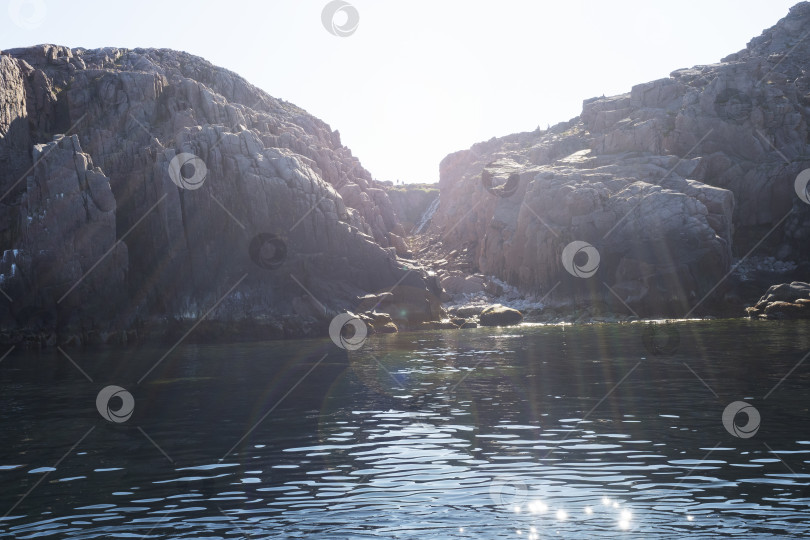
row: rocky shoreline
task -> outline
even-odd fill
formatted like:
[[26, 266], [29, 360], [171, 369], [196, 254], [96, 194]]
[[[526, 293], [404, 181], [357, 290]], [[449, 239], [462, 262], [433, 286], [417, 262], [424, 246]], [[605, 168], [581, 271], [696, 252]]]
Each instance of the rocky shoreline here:
[[208, 335], [224, 339], [313, 337], [322, 334], [335, 314], [356, 308], [364, 295], [392, 290], [392, 317], [403, 327], [441, 318], [440, 291], [434, 277], [416, 261], [399, 258], [405, 232], [384, 189], [341, 142], [339, 133], [298, 107], [268, 95], [235, 74], [186, 53], [162, 49], [85, 49], [45, 45], [0, 52], [0, 231], [0, 343], [60, 345], [169, 339], [200, 320]]
[[637, 320], [743, 316], [769, 319], [804, 315], [804, 296], [788, 295], [810, 276], [810, 172], [810, 78], [804, 73], [810, 50], [801, 30], [810, 24], [810, 3], [804, 2], [742, 50], [715, 64], [675, 70], [666, 78], [637, 85], [623, 95], [585, 99], [580, 116], [546, 129], [493, 138], [447, 156], [440, 164], [439, 185], [401, 185], [373, 179], [330, 126], [292, 104], [273, 98], [233, 73], [185, 53], [163, 49], [86, 49], [44, 45], [0, 52], [0, 292], [0, 343], [27, 346], [130, 344], [184, 338], [200, 341], [324, 337], [337, 317], [350, 314], [374, 332], [469, 328], [487, 324], [632, 322]]

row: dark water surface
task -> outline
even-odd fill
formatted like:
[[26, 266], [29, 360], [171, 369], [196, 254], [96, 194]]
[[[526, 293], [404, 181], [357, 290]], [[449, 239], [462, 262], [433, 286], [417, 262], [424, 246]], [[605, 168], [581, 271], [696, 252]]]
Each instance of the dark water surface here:
[[[810, 531], [810, 361], [799, 363], [810, 350], [810, 322], [756, 322], [736, 320], [675, 323], [680, 341], [674, 352], [643, 345], [643, 325], [530, 326], [374, 336], [358, 352], [342, 351], [329, 340], [178, 347], [144, 377], [169, 348], [82, 351], [12, 352], [0, 362], [0, 517], [0, 538], [544, 538], [620, 538], [807, 537]], [[134, 398], [134, 414], [121, 424], [105, 420], [95, 405], [99, 391], [110, 384], [124, 387]], [[762, 417], [758, 432], [747, 438], [735, 436], [722, 425], [723, 409], [736, 400], [753, 405]]]

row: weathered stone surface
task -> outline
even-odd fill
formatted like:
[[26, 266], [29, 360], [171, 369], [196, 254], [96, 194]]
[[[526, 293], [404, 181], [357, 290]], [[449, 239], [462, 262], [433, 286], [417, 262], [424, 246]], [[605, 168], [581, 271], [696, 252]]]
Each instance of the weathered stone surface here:
[[800, 299], [806, 299], [810, 298], [810, 284], [803, 282], [793, 282], [788, 284], [787, 283], [775, 285], [769, 288], [757, 304], [757, 305], [780, 301], [793, 302]]
[[478, 316], [487, 306], [480, 305], [476, 306], [472, 306], [452, 307], [447, 310], [452, 315], [459, 317], [465, 318], [474, 317]]
[[[441, 317], [438, 282], [423, 267], [398, 261], [388, 239], [403, 232], [389, 199], [340, 140], [339, 133], [292, 104], [271, 97], [233, 73], [185, 53], [162, 49], [75, 49], [46, 45], [0, 52], [0, 197], [0, 252], [4, 253], [0, 279], [14, 301], [0, 306], [0, 334], [37, 326], [85, 334], [95, 329], [167, 326], [158, 321], [176, 320], [190, 324], [207, 314], [207, 320], [229, 325], [238, 321], [267, 337], [322, 333], [334, 313], [355, 307], [359, 296], [389, 291], [393, 319], [412, 324]], [[185, 153], [201, 161], [200, 189], [181, 189], [170, 171], [171, 161]], [[87, 272], [87, 276], [61, 303], [57, 300]], [[197, 165], [181, 174], [193, 178]], [[58, 133], [70, 133], [56, 142], [50, 142]]]
[[31, 325], [55, 329], [56, 325], [73, 326], [91, 320], [96, 328], [105, 330], [120, 323], [121, 307], [126, 305], [127, 292], [128, 250], [125, 244], [116, 242], [116, 225], [115, 202], [108, 180], [93, 164], [92, 159], [80, 148], [78, 136], [59, 137], [52, 143], [34, 146], [33, 161], [36, 165], [27, 179], [20, 203], [21, 232], [16, 249], [6, 250], [0, 268], [0, 285], [11, 298], [1, 320], [4, 326]]
[[518, 324], [522, 321], [523, 317], [520, 311], [498, 304], [485, 308], [479, 315], [479, 324], [483, 326], [508, 326]]
[[389, 292], [383, 292], [378, 294], [369, 294], [358, 297], [355, 309], [362, 312], [375, 310], [378, 306], [389, 305], [394, 299], [393, 293]]
[[[474, 251], [472, 272], [492, 275], [533, 295], [544, 296], [549, 305], [606, 305], [611, 311], [649, 316], [684, 316], [700, 303], [701, 309], [722, 303], [731, 262], [756, 246], [763, 253], [800, 262], [810, 262], [810, 206], [797, 199], [793, 189], [795, 175], [809, 166], [810, 79], [805, 72], [810, 43], [802, 39], [810, 20], [810, 4], [804, 2], [791, 9], [790, 15], [749, 43], [748, 47], [716, 64], [674, 71], [668, 78], [637, 85], [624, 95], [586, 99], [580, 116], [551, 128], [495, 138], [447, 156], [440, 165], [440, 204], [432, 220], [431, 233], [442, 238], [444, 254], [469, 247]], [[599, 251], [599, 268], [590, 278], [574, 277], [562, 264], [563, 249], [573, 241], [585, 241]]]
[[398, 328], [389, 314], [383, 312], [369, 311], [360, 315], [361, 320], [363, 320], [367, 326], [370, 333], [398, 333]]
[[752, 318], [804, 319], [810, 317], [810, 284], [803, 282], [793, 282], [771, 286], [753, 307], [746, 308], [746, 314]]
[[810, 318], [810, 306], [806, 303], [794, 302], [796, 303], [782, 302], [773, 302], [765, 307], [764, 311], [765, 315], [777, 318], [798, 319], [803, 319]]
[[397, 256], [410, 258], [412, 255], [411, 251], [408, 246], [404, 239], [400, 236], [392, 232], [389, 232], [388, 235], [390, 245], [395, 248]]
[[441, 279], [441, 284], [444, 290], [451, 295], [460, 294], [472, 294], [484, 291], [484, 282], [483, 278], [476, 276], [464, 275], [460, 272], [454, 272]]

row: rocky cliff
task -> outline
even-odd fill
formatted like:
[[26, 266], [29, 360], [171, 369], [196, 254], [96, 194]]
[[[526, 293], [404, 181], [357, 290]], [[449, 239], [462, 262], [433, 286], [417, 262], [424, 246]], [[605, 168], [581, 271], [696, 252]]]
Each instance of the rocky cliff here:
[[788, 16], [750, 42], [747, 47], [716, 64], [676, 70], [667, 78], [637, 85], [624, 95], [586, 99], [580, 116], [551, 128], [492, 139], [446, 157], [440, 165], [440, 202], [431, 233], [439, 239], [445, 253], [467, 250], [474, 254], [472, 271], [499, 278], [551, 304], [580, 303], [619, 313], [682, 316], [719, 309], [730, 298], [733, 263], [750, 251], [801, 264], [810, 260], [810, 207], [797, 195], [794, 182], [800, 172], [810, 166], [808, 127], [810, 120], [810, 38], [810, 4], [803, 2], [792, 8]]
[[275, 99], [233, 73], [188, 54], [170, 50], [108, 48], [89, 50], [46, 45], [0, 52], [0, 286], [0, 338], [5, 341], [43, 340], [55, 344], [66, 339], [116, 341], [140, 334], [178, 332], [204, 320], [208, 335], [226, 332], [230, 338], [246, 332], [262, 337], [299, 336], [322, 332], [335, 312], [357, 307], [359, 297], [395, 288], [387, 306], [397, 321], [406, 325], [438, 317], [437, 282], [422, 267], [398, 259], [389, 235], [404, 235], [389, 199], [328, 125], [291, 104]]

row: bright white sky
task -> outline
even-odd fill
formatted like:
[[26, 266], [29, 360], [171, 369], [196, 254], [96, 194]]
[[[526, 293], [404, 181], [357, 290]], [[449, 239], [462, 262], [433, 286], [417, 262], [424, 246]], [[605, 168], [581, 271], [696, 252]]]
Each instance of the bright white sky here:
[[[447, 154], [492, 137], [554, 124], [579, 115], [583, 98], [627, 92], [634, 84], [665, 77], [674, 69], [710, 63], [743, 48], [750, 39], [786, 15], [794, 0], [681, 0], [676, 2], [584, 0], [488, 0], [349, 0], [360, 15], [357, 31], [348, 37], [332, 36], [321, 24], [321, 12], [328, 0], [204, 1], [140, 0], [136, 3], [100, 0], [0, 0], [14, 11], [21, 2], [23, 16], [43, 15], [33, 29], [16, 26], [7, 9], [0, 10], [0, 50], [46, 42], [76, 47], [162, 47], [185, 50], [234, 71], [274, 96], [295, 103], [339, 130], [343, 141], [376, 179], [415, 182], [437, 182], [439, 161]], [[45, 11], [36, 11], [35, 2], [45, 5]]]

